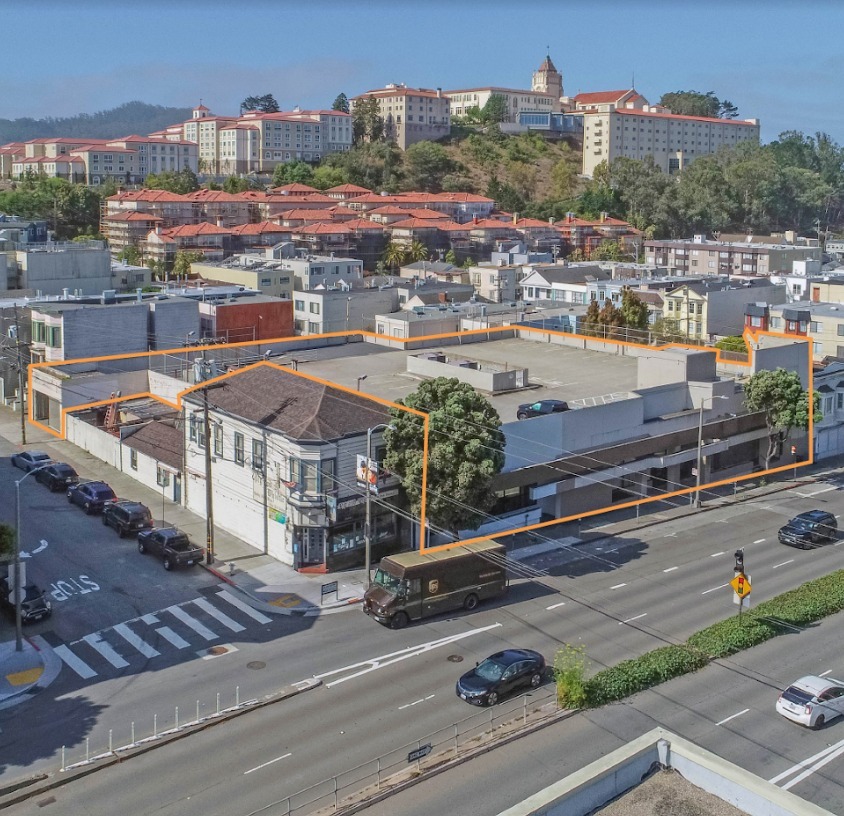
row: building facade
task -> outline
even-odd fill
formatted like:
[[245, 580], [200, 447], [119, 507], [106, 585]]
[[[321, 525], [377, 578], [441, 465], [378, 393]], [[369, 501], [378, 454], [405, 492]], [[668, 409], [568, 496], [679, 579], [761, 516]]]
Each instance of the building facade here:
[[385, 135], [403, 150], [418, 141], [435, 141], [450, 134], [451, 123], [450, 104], [448, 97], [439, 89], [410, 88], [403, 84], [388, 84], [382, 89], [372, 90], [353, 98], [351, 102], [353, 111], [356, 104], [365, 99], [377, 99], [380, 114], [384, 121]]

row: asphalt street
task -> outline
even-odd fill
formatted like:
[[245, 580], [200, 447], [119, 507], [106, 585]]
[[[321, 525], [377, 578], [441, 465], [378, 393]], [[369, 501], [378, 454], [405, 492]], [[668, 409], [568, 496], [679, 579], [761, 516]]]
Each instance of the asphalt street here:
[[[145, 657], [114, 626], [72, 630], [70, 642], [44, 624], [44, 635], [54, 647], [64, 645], [97, 673], [85, 679], [67, 665], [55, 683], [22, 709], [0, 713], [4, 782], [36, 769], [56, 769], [62, 744], [73, 759], [84, 755], [86, 737], [93, 753], [106, 747], [110, 730], [117, 745], [128, 742], [130, 724], [136, 723], [136, 737], [151, 732], [155, 714], [159, 729], [172, 724], [177, 705], [185, 718], [193, 714], [197, 699], [206, 714], [219, 691], [230, 705], [237, 685], [243, 698], [270, 693], [282, 685], [313, 676], [322, 677], [322, 687], [94, 775], [55, 794], [68, 807], [84, 796], [88, 813], [111, 812], [115, 787], [128, 767], [140, 779], [156, 778], [155, 798], [140, 784], [133, 791], [124, 779], [121, 800], [134, 803], [129, 813], [246, 813], [469, 716], [472, 710], [454, 696], [453, 683], [467, 665], [509, 644], [538, 649], [550, 659], [562, 642], [582, 642], [595, 668], [680, 639], [702, 626], [735, 612], [727, 583], [733, 576], [733, 550], [743, 545], [755, 602], [839, 567], [842, 549], [835, 544], [803, 552], [776, 543], [776, 529], [791, 515], [815, 506], [839, 512], [844, 506], [835, 483], [821, 483], [654, 526], [640, 533], [586, 544], [555, 558], [546, 555], [533, 561], [548, 574], [515, 583], [506, 599], [472, 613], [434, 619], [396, 632], [382, 628], [357, 611], [315, 619], [280, 617], [263, 624], [219, 596], [223, 586], [192, 586], [194, 572], [174, 575], [187, 595], [132, 607], [132, 629], [160, 654]], [[109, 530], [74, 510], [90, 535], [107, 533], [109, 546], [125, 548], [134, 565], [148, 563]], [[92, 646], [91, 634], [110, 644], [127, 665], [117, 667]], [[201, 755], [201, 775], [174, 772]], [[217, 636], [212, 642], [184, 621], [184, 613]], [[203, 659], [211, 642], [232, 647], [213, 659]], [[178, 649], [171, 637], [152, 632], [165, 627], [190, 646]], [[239, 632], [208, 611], [208, 604], [242, 627]], [[137, 624], [138, 614], [157, 618], [150, 632]], [[55, 498], [36, 485], [45, 504]], [[231, 805], [217, 811], [223, 794]], [[174, 605], [184, 610], [181, 618], [174, 616]], [[26, 731], [20, 728], [21, 716], [28, 718]]]

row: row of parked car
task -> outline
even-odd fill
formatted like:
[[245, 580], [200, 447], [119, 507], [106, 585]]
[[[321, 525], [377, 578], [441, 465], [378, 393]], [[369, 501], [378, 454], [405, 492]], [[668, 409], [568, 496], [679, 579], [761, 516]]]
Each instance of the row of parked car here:
[[[54, 462], [46, 452], [32, 450], [14, 454], [11, 458], [12, 465], [26, 472], [34, 471], [34, 479], [44, 485], [52, 492], [64, 491], [68, 502], [79, 507], [88, 515], [99, 514], [103, 525], [114, 529], [120, 538], [135, 534], [139, 552], [157, 555], [161, 558], [165, 570], [199, 564], [205, 556], [205, 548], [194, 544], [184, 532], [174, 527], [155, 526], [150, 509], [140, 502], [120, 499], [106, 482], [95, 480], [81, 480], [75, 469], [67, 463]], [[22, 618], [27, 622], [49, 617], [51, 610], [50, 602], [34, 584], [23, 589]], [[13, 600], [9, 591], [0, 591], [0, 603], [14, 610]]]

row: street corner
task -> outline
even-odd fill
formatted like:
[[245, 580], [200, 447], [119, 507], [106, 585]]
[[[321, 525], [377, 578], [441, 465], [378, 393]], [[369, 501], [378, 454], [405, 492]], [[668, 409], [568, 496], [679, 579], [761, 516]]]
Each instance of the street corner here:
[[33, 640], [22, 640], [20, 651], [16, 647], [15, 641], [0, 643], [0, 709], [16, 703], [23, 695], [48, 685], [56, 676], [59, 668], [49, 658], [49, 653], [34, 641], [41, 639], [34, 638]]

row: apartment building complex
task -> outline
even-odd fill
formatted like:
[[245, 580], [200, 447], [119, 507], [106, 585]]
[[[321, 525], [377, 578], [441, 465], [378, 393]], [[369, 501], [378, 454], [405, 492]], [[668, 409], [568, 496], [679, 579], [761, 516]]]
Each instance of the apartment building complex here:
[[[696, 235], [690, 240], [648, 240], [644, 242], [646, 263], [670, 269], [668, 274], [720, 274], [752, 276], [791, 273], [794, 261], [819, 260], [822, 252], [816, 242], [790, 243], [785, 240], [779, 243], [761, 243], [750, 240], [737, 242], [713, 241], [702, 235]], [[797, 237], [790, 236], [794, 242]]]
[[439, 89], [410, 88], [403, 84], [387, 84], [385, 88], [368, 91], [351, 100], [352, 109], [363, 99], [377, 99], [380, 114], [384, 121], [385, 135], [394, 142], [403, 150], [415, 143], [423, 140], [434, 141], [449, 135], [451, 126], [449, 98]]

